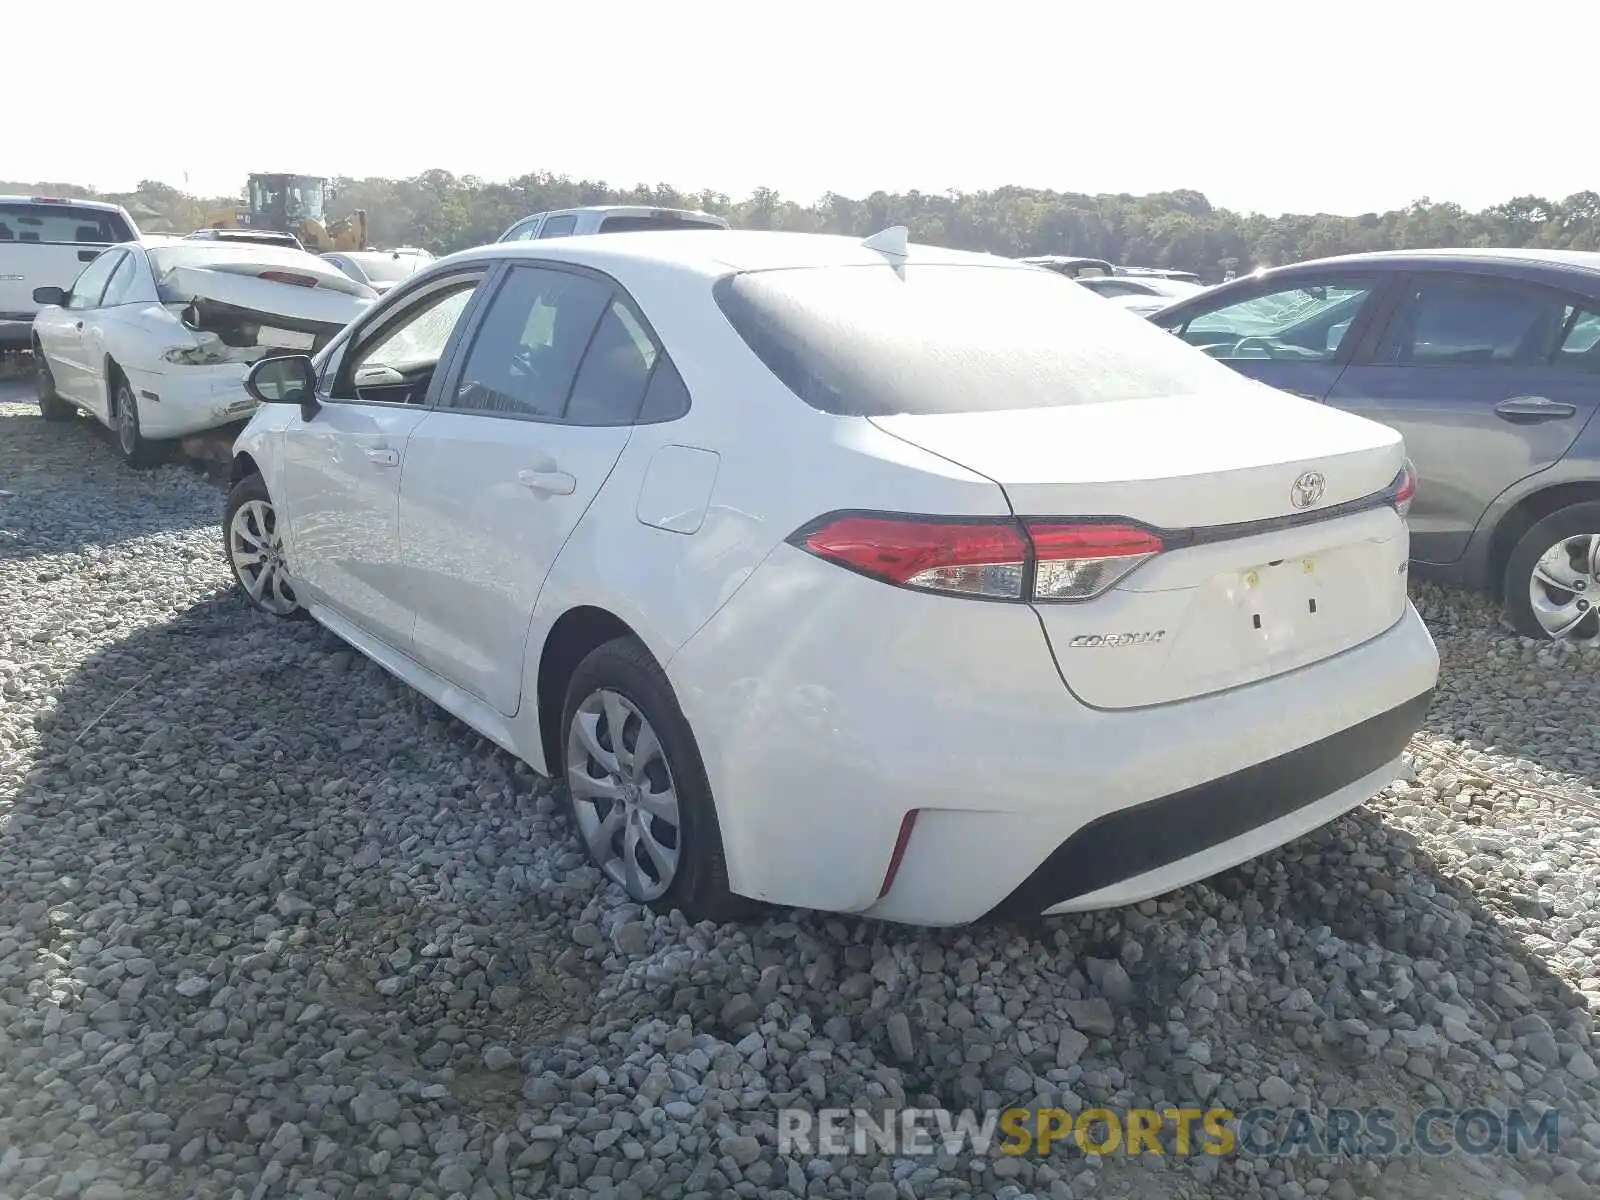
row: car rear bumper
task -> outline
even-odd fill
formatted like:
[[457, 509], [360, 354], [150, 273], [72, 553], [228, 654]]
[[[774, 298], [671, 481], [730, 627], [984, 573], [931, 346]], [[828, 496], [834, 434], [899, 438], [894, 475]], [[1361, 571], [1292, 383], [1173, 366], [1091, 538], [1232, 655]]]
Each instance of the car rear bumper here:
[[[739, 893], [773, 902], [927, 925], [961, 924], [990, 914], [1038, 913], [1126, 904], [1200, 879], [1281, 844], [1358, 805], [1391, 780], [1401, 748], [1422, 719], [1438, 674], [1438, 652], [1414, 608], [1383, 634], [1334, 657], [1273, 678], [1193, 700], [1124, 711], [1090, 710], [1066, 691], [1031, 608], [914, 594], [860, 577], [783, 547], [666, 666], [696, 736], [717, 804], [730, 882]], [[891, 888], [880, 896], [903, 822], [916, 812]]]
[[128, 378], [137, 393], [142, 434], [152, 439], [172, 439], [247, 420], [259, 405], [245, 392], [244, 381], [249, 368], [241, 364], [223, 364], [214, 366], [173, 367], [170, 371], [160, 373], [127, 369]]
[[1327, 738], [1215, 779], [1099, 817], [1068, 836], [989, 916], [1017, 917], [1129, 904], [1206, 877], [1283, 844], [1361, 804], [1396, 778], [1401, 752], [1425, 716], [1433, 696], [1433, 689]]

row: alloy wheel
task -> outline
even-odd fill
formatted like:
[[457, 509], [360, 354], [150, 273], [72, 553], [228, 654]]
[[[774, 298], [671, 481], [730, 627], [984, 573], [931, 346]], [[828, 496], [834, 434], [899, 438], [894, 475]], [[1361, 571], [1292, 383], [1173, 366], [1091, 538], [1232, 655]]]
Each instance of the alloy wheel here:
[[125, 387], [118, 392], [117, 415], [117, 430], [119, 443], [125, 455], [131, 458], [137, 452], [139, 437], [139, 428], [136, 403], [130, 390]]
[[581, 835], [602, 872], [625, 889], [631, 898], [643, 902], [656, 901], [668, 891], [677, 875], [682, 847], [682, 816], [673, 776], [656, 732], [639, 708], [622, 693], [604, 687], [589, 694], [575, 711], [568, 734], [566, 778]]
[[1600, 533], [1586, 533], [1565, 538], [1548, 548], [1535, 563], [1529, 582], [1530, 603], [1535, 617], [1550, 638], [1565, 640], [1586, 640], [1600, 637], [1600, 546]]
[[228, 533], [228, 549], [235, 573], [253, 601], [272, 614], [280, 616], [288, 615], [298, 607], [298, 602], [288, 581], [282, 539], [273, 505], [264, 500], [249, 500], [239, 506], [231, 520]]

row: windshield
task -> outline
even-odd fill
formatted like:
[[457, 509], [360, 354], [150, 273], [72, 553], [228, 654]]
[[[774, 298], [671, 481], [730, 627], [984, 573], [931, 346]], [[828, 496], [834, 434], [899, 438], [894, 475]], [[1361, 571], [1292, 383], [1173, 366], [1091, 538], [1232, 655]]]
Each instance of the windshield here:
[[743, 273], [724, 277], [715, 287], [716, 300], [738, 333], [776, 376], [809, 405], [829, 413], [858, 416], [949, 413], [1052, 407], [1191, 393], [1236, 385], [1237, 377], [1153, 325], [1128, 319], [1128, 314], [1082, 288], [1064, 286], [1054, 275], [1030, 269], [941, 264], [935, 265], [806, 268]]
[[116, 212], [64, 204], [29, 202], [0, 202], [0, 241], [89, 244], [111, 244], [134, 240], [136, 235], [127, 222]]
[[1194, 332], [1220, 331], [1260, 336], [1277, 335], [1347, 301], [1351, 296], [1347, 290], [1315, 286], [1274, 293], [1236, 304], [1196, 317], [1189, 323], [1188, 330]]
[[320, 222], [324, 221], [324, 191], [321, 181], [299, 180], [290, 182], [286, 189], [286, 215], [290, 221], [314, 220]]

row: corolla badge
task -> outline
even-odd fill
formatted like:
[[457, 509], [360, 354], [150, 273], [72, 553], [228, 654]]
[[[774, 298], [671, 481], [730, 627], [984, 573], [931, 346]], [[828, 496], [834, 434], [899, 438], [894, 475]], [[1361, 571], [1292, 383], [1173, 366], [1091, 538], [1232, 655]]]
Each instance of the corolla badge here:
[[1296, 478], [1291, 489], [1291, 504], [1298, 509], [1307, 509], [1323, 497], [1326, 482], [1324, 477], [1320, 472], [1306, 471]]

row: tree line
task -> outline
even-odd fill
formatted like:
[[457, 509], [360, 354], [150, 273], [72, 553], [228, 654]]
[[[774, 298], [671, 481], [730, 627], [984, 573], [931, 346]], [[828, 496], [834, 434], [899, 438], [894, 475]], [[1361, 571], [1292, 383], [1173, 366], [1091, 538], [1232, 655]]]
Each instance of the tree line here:
[[[1145, 195], [1072, 193], [1012, 186], [977, 192], [875, 192], [859, 200], [831, 192], [807, 205], [762, 187], [741, 200], [716, 191], [685, 192], [666, 184], [613, 188], [604, 183], [538, 171], [501, 183], [432, 169], [409, 179], [334, 178], [329, 218], [365, 208], [374, 246], [422, 246], [439, 255], [492, 240], [516, 220], [533, 212], [570, 206], [619, 203], [703, 209], [724, 216], [736, 227], [866, 235], [890, 225], [906, 224], [913, 240], [1013, 257], [1050, 253], [1086, 255], [1126, 265], [1171, 267], [1194, 271], [1209, 281], [1267, 266], [1356, 251], [1447, 246], [1534, 246], [1600, 250], [1600, 194], [1585, 190], [1558, 201], [1524, 195], [1476, 212], [1425, 197], [1402, 209], [1356, 215], [1243, 213], [1214, 206], [1202, 193], [1186, 189]], [[242, 203], [241, 196], [197, 197], [157, 181], [144, 181], [132, 193], [102, 193], [78, 184], [0, 182], [0, 193], [46, 194], [104, 198], [124, 204], [148, 232], [185, 232]]]

